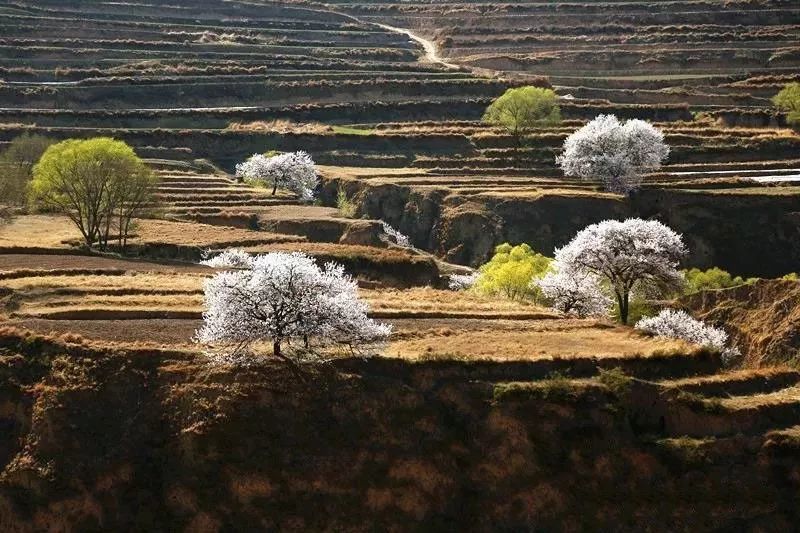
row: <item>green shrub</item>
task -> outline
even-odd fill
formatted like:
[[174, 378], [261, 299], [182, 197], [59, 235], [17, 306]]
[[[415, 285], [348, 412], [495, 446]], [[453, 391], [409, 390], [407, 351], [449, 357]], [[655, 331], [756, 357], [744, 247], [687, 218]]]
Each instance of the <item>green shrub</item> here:
[[357, 210], [357, 206], [347, 195], [345, 190], [341, 186], [338, 190], [336, 204], [339, 215], [345, 218], [355, 218]]
[[551, 270], [552, 259], [535, 252], [526, 244], [514, 246], [505, 243], [496, 247], [494, 257], [480, 268], [480, 276], [474, 286], [476, 291], [488, 295], [502, 295], [515, 300], [530, 299], [537, 301], [541, 299], [540, 289], [531, 286], [532, 280], [541, 278]]
[[782, 111], [787, 113], [787, 123], [793, 126], [800, 126], [800, 83], [794, 82], [786, 85], [772, 100], [773, 104]]
[[692, 410], [696, 412], [702, 412], [718, 414], [724, 411], [724, 407], [720, 399], [715, 397], [709, 398], [703, 396], [699, 394], [685, 391], [679, 391], [675, 397], [676, 400], [686, 405]]
[[684, 271], [686, 283], [685, 294], [693, 294], [705, 290], [710, 290], [727, 288], [745, 284], [746, 282], [743, 278], [738, 276], [734, 277], [726, 271], [716, 267], [704, 271], [696, 268]]
[[545, 379], [539, 382], [538, 392], [541, 394], [542, 399], [549, 400], [564, 400], [575, 397], [577, 393], [576, 387], [570, 380], [569, 376], [565, 373], [557, 371], [553, 371], [547, 375]]

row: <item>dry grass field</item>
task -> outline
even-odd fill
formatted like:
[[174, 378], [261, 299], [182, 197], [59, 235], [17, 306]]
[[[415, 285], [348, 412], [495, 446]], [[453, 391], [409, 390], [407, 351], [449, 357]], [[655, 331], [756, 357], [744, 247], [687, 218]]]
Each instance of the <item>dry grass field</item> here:
[[[362, 289], [362, 295], [369, 304], [374, 318], [394, 324], [396, 330], [386, 350], [386, 355], [414, 359], [432, 357], [484, 360], [526, 360], [548, 358], [623, 356], [640, 356], [658, 352], [686, 352], [692, 349], [679, 343], [649, 339], [630, 330], [591, 320], [566, 320], [550, 310], [534, 305], [469, 294], [455, 296], [454, 292], [421, 287], [406, 289]], [[53, 269], [29, 272], [29, 276], [0, 279], [0, 291], [13, 294], [5, 300], [5, 312], [13, 324], [23, 324], [42, 332], [75, 333], [99, 341], [121, 341], [136, 344], [171, 344], [189, 346], [203, 309], [202, 282], [214, 273], [211, 269], [165, 270], [161, 264], [148, 271], [148, 263], [131, 263], [90, 257], [52, 256], [61, 259], [94, 260], [91, 269], [110, 261], [118, 270], [86, 274], [85, 266], [69, 274], [61, 263], [57, 274], [48, 275]], [[135, 331], [124, 333], [125, 319], [134, 320]], [[150, 331], [160, 332], [151, 339]], [[174, 319], [176, 328], [167, 326]]]
[[386, 355], [414, 359], [442, 359], [507, 361], [557, 359], [576, 359], [616, 357], [643, 357], [670, 352], [677, 354], [692, 353], [692, 348], [681, 343], [647, 338], [626, 328], [615, 327], [605, 322], [566, 320], [553, 317], [543, 320], [450, 320], [446, 321], [404, 320], [396, 322], [397, 331], [394, 339], [387, 348]]

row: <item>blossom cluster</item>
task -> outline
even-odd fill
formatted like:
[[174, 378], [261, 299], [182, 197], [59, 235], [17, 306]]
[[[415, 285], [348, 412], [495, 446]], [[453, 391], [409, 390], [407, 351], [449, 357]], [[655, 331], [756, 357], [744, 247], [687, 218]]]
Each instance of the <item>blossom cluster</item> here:
[[449, 276], [448, 281], [448, 288], [455, 291], [466, 290], [472, 287], [476, 282], [480, 276], [479, 272], [475, 271], [467, 274], [454, 274]]
[[262, 154], [255, 154], [246, 161], [236, 166], [236, 176], [250, 182], [262, 183], [273, 188], [273, 194], [279, 188], [284, 188], [293, 192], [300, 198], [304, 200], [311, 200], [314, 196], [314, 192], [319, 180], [313, 159], [307, 152], [297, 151], [269, 157]]
[[203, 316], [204, 323], [195, 336], [199, 342], [233, 348], [227, 352], [233, 358], [239, 357], [254, 342], [267, 340], [273, 342], [273, 353], [278, 356], [285, 355], [282, 348], [300, 345], [304, 354], [313, 353], [314, 348], [336, 345], [355, 347], [373, 344], [385, 340], [391, 334], [391, 327], [374, 321], [367, 316], [368, 305], [358, 297], [356, 282], [346, 273], [341, 265], [329, 263], [320, 268], [312, 258], [302, 253], [289, 253], [277, 252], [247, 257], [243, 251], [229, 251], [205, 263], [222, 267], [237, 267], [217, 274], [205, 283], [204, 291], [206, 310]]
[[573, 271], [557, 264], [554, 271], [549, 273], [542, 278], [534, 281], [541, 291], [545, 299], [550, 303], [552, 307], [564, 313], [581, 317], [588, 317], [592, 316], [603, 317], [608, 315], [613, 302], [602, 290], [600, 279], [595, 275], [587, 272]]
[[394, 228], [390, 225], [384, 221], [381, 221], [382, 225], [383, 232], [387, 235], [399, 246], [406, 248], [412, 247], [409, 237]]
[[667, 157], [669, 153], [669, 147], [665, 144], [663, 133], [649, 123], [635, 118], [621, 123], [615, 115], [600, 115], [567, 138], [563, 146], [562, 154], [555, 160], [566, 175], [580, 178], [585, 180], [600, 179], [608, 191], [626, 194], [640, 187], [644, 173], [655, 171]]
[[728, 345], [728, 335], [724, 330], [706, 324], [692, 317], [688, 313], [679, 310], [665, 309], [655, 316], [643, 318], [636, 323], [635, 328], [658, 337], [678, 339], [697, 345], [717, 350], [722, 354], [723, 362], [727, 364], [733, 363], [740, 355], [739, 349]]

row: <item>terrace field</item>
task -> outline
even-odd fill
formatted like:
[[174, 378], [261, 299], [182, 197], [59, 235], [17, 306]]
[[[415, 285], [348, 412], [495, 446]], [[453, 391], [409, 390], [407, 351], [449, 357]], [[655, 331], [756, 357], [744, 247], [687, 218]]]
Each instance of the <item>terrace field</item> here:
[[[305, 0], [198, 0], [194, 1], [12, 0], [0, 3], [0, 150], [23, 132], [58, 139], [107, 136], [127, 142], [159, 178], [153, 196], [136, 217], [125, 249], [112, 240], [106, 250], [87, 249], [67, 216], [16, 206], [0, 224], [0, 531], [789, 531], [798, 524], [800, 487], [800, 282], [773, 279], [800, 270], [800, 134], [769, 101], [787, 82], [800, 81], [800, 6], [788, 0], [673, 0], [652, 2]], [[727, 331], [744, 357], [731, 369], [716, 350], [649, 335], [608, 318], [574, 318], [535, 302], [448, 288], [449, 277], [485, 264], [500, 243], [526, 244], [549, 257], [589, 223], [630, 217], [657, 220], [681, 233], [690, 253], [681, 267], [718, 267], [756, 282], [646, 303], [677, 307]], [[222, 365], [194, 339], [205, 318], [204, 283], [220, 271], [199, 262], [231, 247], [254, 253], [304, 251], [318, 263], [337, 262], [354, 278], [371, 317], [394, 328], [386, 343], [362, 357], [346, 349], [326, 351], [324, 362], [294, 368], [259, 354], [252, 366]], [[670, 158], [629, 197], [604, 191], [600, 181], [566, 178], [554, 162], [568, 136], [596, 115], [646, 119], [663, 131]], [[256, 152], [309, 151], [321, 177], [314, 202], [238, 180], [233, 167]], [[521, 140], [480, 120], [486, 107], [507, 89], [527, 85], [555, 89], [563, 121], [535, 129]], [[409, 237], [409, 246], [387, 233], [385, 223]]]

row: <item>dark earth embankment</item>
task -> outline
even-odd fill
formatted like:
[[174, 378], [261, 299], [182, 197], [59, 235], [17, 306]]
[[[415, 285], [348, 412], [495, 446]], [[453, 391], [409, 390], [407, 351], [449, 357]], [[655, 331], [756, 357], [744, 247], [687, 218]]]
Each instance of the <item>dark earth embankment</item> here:
[[422, 363], [393, 377], [369, 371], [369, 365], [347, 364], [347, 373], [326, 372], [311, 375], [309, 385], [300, 385], [283, 366], [243, 370], [208, 368], [188, 354], [156, 352], [103, 353], [5, 332], [0, 367], [3, 386], [0, 392], [0, 530], [9, 532], [98, 530], [243, 531], [247, 530], [332, 531], [472, 530], [631, 531], [788, 530], [797, 518], [798, 446], [769, 437], [758, 455], [743, 446], [726, 453], [728, 442], [658, 441], [665, 424], [652, 416], [657, 398], [649, 389], [626, 391], [593, 384], [573, 385], [554, 380], [533, 384], [492, 384], [473, 371], [474, 381], [446, 379], [436, 364]]
[[683, 298], [682, 303], [702, 320], [723, 324], [745, 356], [744, 361], [745, 366], [767, 366], [800, 362], [800, 281], [762, 280], [754, 284], [721, 290], [705, 291]]
[[356, 181], [341, 182], [334, 178], [325, 180], [321, 197], [326, 204], [334, 204], [340, 182], [359, 204], [359, 212], [388, 222], [409, 236], [418, 247], [432, 251], [452, 262], [476, 266], [488, 260], [495, 246], [503, 242], [526, 243], [544, 254], [552, 254], [554, 249], [565, 244], [584, 226], [607, 219], [634, 217], [659, 220], [684, 235], [690, 253], [685, 266], [704, 268], [718, 266], [738, 275], [770, 277], [779, 276], [800, 269], [800, 195], [762, 194], [732, 194], [700, 189], [645, 188], [629, 199], [603, 193], [573, 193], [568, 190], [548, 190], [522, 195], [480, 194], [462, 195], [443, 188], [421, 190], [390, 183], [374, 185]]

